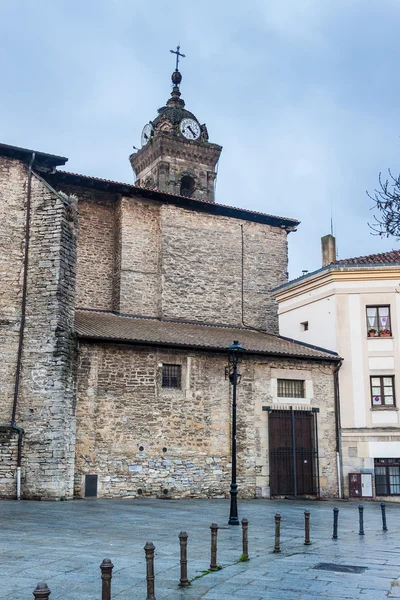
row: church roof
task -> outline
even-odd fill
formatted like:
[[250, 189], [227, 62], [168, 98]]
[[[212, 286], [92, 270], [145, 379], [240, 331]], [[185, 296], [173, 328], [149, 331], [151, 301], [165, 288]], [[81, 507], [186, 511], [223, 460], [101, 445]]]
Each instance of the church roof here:
[[64, 165], [68, 160], [68, 158], [46, 153], [24, 148], [14, 146], [2, 143], [0, 143], [0, 155], [30, 163], [33, 155], [35, 155], [34, 166], [40, 165], [44, 167], [52, 168]]
[[159, 345], [169, 347], [186, 348], [215, 351], [226, 351], [229, 345], [236, 339], [246, 348], [246, 353], [269, 356], [334, 361], [340, 361], [338, 353], [276, 335], [262, 332], [255, 329], [166, 320], [162, 321], [154, 318], [118, 315], [112, 312], [77, 309], [75, 317], [76, 332], [80, 338], [101, 341], [150, 345]]
[[164, 106], [158, 110], [159, 114], [152, 122], [155, 128], [157, 124], [162, 118], [168, 118], [171, 123], [175, 125], [179, 124], [183, 118], [189, 118], [197, 120], [194, 114], [187, 110], [181, 106]]
[[230, 217], [244, 220], [272, 225], [273, 226], [292, 229], [299, 225], [299, 221], [292, 218], [282, 217], [256, 211], [252, 211], [247, 209], [234, 207], [178, 195], [171, 194], [154, 189], [150, 189], [129, 184], [65, 171], [54, 171], [56, 172], [46, 174], [46, 178], [53, 186], [62, 183], [74, 186], [81, 186], [102, 191], [125, 195], [134, 195], [180, 206], [187, 209]]

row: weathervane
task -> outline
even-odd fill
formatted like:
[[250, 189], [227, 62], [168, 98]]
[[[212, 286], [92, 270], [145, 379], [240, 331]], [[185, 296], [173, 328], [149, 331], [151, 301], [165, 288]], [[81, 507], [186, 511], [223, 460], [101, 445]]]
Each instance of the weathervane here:
[[177, 50], [170, 50], [171, 53], [176, 54], [176, 66], [175, 70], [178, 71], [179, 60], [179, 56], [180, 57], [184, 58], [185, 56], [184, 54], [180, 53], [180, 45], [178, 45], [176, 49]]

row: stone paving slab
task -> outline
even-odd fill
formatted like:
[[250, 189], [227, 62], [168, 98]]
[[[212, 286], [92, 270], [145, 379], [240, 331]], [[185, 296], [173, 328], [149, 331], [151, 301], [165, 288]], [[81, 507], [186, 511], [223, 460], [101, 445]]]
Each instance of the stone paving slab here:
[[[345, 600], [349, 599], [376, 600], [400, 597], [400, 504], [387, 503], [388, 532], [382, 532], [380, 503], [364, 502], [365, 536], [358, 536], [358, 502], [339, 502], [339, 540], [332, 540], [332, 502], [254, 500], [240, 502], [240, 517], [248, 517], [250, 562], [238, 562], [241, 552], [241, 528], [228, 526], [229, 501], [223, 500], [167, 500], [132, 499], [55, 502], [0, 501], [0, 559], [4, 575], [1, 587], [1, 600], [31, 600], [33, 589], [39, 581], [46, 581], [52, 591], [51, 600], [101, 600], [100, 564], [104, 558], [111, 558], [114, 564], [112, 587], [112, 597], [119, 600], [146, 600], [144, 545], [147, 540], [155, 543], [156, 600], [265, 600]], [[188, 532], [188, 570], [190, 579], [197, 577], [187, 589], [179, 589], [179, 551], [178, 534], [182, 529]], [[218, 532], [218, 562], [223, 568], [218, 572], [201, 575], [208, 569], [210, 558], [210, 522], [217, 522], [221, 527]], [[319, 562], [368, 567], [360, 574], [314, 569]], [[274, 555], [274, 513], [281, 512], [282, 552]], [[304, 509], [311, 510], [311, 546], [304, 546]]]

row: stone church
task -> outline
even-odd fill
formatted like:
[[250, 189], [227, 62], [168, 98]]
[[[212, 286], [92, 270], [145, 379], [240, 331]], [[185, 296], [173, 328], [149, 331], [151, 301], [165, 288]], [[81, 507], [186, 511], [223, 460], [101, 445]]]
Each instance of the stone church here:
[[237, 454], [239, 497], [304, 496], [337, 496], [338, 417], [336, 412], [338, 356], [332, 352], [278, 336], [277, 308], [271, 290], [287, 281], [287, 236], [299, 225], [296, 220], [215, 203], [216, 166], [223, 147], [210, 141], [206, 126], [186, 108], [180, 92], [181, 75], [177, 68], [172, 75], [172, 94], [155, 118], [143, 127], [141, 149], [129, 157], [137, 182], [133, 185], [67, 172], [64, 157], [0, 144], [0, 382], [0, 496], [8, 498], [157, 497], [228, 497], [231, 472], [231, 419], [232, 387], [225, 375], [228, 346], [237, 339], [245, 348], [238, 391], [237, 424]]

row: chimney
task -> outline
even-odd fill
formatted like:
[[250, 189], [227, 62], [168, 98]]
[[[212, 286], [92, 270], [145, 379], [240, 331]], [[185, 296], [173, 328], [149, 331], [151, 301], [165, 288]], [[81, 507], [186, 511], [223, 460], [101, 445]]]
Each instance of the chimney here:
[[330, 234], [326, 235], [321, 238], [322, 254], [322, 266], [325, 266], [335, 261], [336, 259], [336, 241], [334, 236]]

